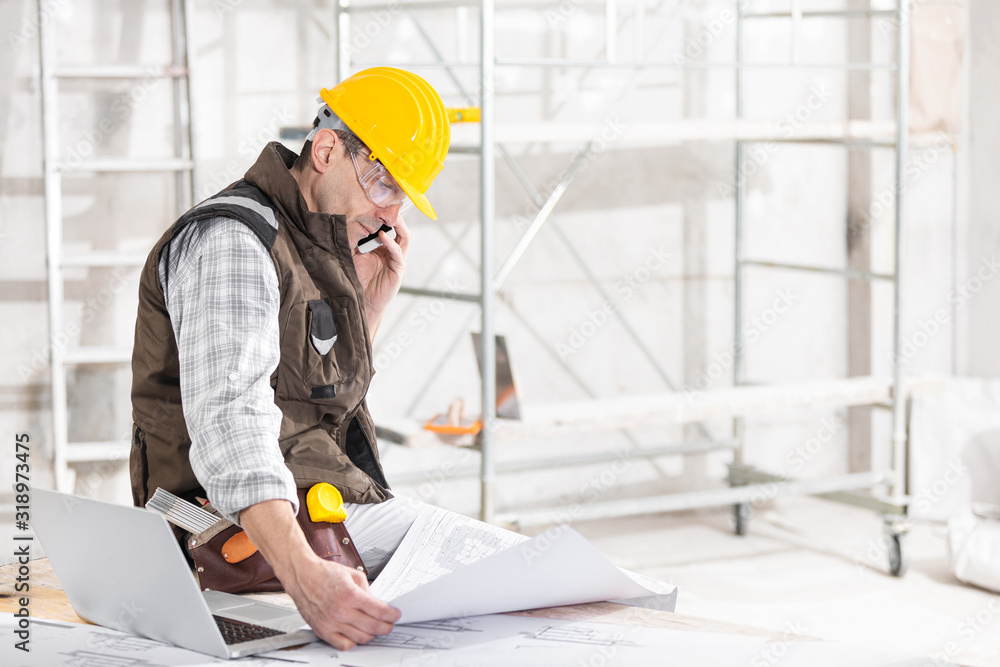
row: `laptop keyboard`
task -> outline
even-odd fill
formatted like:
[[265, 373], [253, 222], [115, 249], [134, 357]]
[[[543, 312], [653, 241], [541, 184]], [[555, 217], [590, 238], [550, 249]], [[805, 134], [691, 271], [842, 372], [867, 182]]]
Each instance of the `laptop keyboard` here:
[[270, 628], [212, 615], [227, 645], [242, 643], [273, 636], [285, 634], [284, 632]]

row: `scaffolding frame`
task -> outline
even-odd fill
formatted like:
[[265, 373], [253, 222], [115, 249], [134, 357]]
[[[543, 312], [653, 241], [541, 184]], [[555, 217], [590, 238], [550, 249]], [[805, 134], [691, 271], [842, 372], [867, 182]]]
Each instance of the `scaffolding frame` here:
[[[757, 267], [837, 275], [850, 280], [887, 281], [893, 285], [893, 374], [884, 401], [865, 399], [843, 405], [889, 408], [892, 414], [891, 461], [889, 469], [810, 480], [791, 480], [743, 464], [744, 418], [733, 416], [734, 440], [727, 442], [708, 437], [703, 447], [684, 442], [675, 448], [650, 448], [649, 457], [725, 448], [734, 449], [734, 464], [730, 467], [729, 488], [597, 503], [571, 515], [575, 518], [599, 518], [733, 504], [737, 534], [745, 532], [749, 502], [765, 490], [767, 498], [791, 494], [809, 494], [870, 509], [883, 514], [890, 541], [890, 569], [896, 576], [906, 571], [901, 539], [908, 528], [907, 468], [909, 387], [899, 362], [902, 343], [901, 316], [903, 282], [905, 195], [902, 185], [910, 141], [909, 122], [910, 20], [907, 0], [896, 0], [894, 9], [803, 11], [796, 0], [789, 12], [746, 12], [742, 2], [736, 1], [736, 61], [732, 63], [623, 63], [617, 61], [617, 1], [604, 0], [606, 45], [604, 61], [497, 57], [494, 38], [496, 0], [431, 0], [385, 4], [336, 0], [339, 45], [338, 74], [342, 81], [352, 68], [386, 63], [352, 63], [349, 43], [351, 14], [395, 7], [409, 12], [437, 62], [399, 64], [409, 68], [442, 67], [468, 101], [472, 101], [453, 71], [474, 64], [445, 62], [413, 13], [418, 10], [468, 6], [480, 7], [480, 50], [479, 75], [482, 115], [479, 147], [457, 146], [455, 152], [480, 154], [481, 201], [480, 294], [455, 294], [433, 290], [403, 287], [402, 293], [479, 303], [479, 308], [471, 315], [417, 394], [419, 400], [481, 316], [481, 394], [484, 428], [480, 435], [481, 518], [488, 522], [511, 522], [521, 525], [542, 524], [566, 513], [567, 507], [497, 514], [495, 504], [497, 418], [495, 412], [495, 296], [578, 172], [580, 158], [589, 152], [594, 139], [575, 157], [561, 179], [546, 197], [539, 193], [503, 146], [498, 144], [494, 88], [496, 67], [622, 68], [635, 70], [632, 79], [615, 103], [619, 105], [646, 68], [729, 68], [736, 74], [736, 121], [727, 125], [735, 143], [734, 352], [733, 382], [737, 390], [744, 385], [742, 327], [745, 267]], [[753, 260], [744, 256], [746, 182], [741, 176], [746, 160], [746, 144], [755, 141], [787, 141], [779, 136], [754, 136], [744, 122], [744, 73], [750, 69], [782, 69], [881, 70], [895, 72], [896, 115], [892, 139], [875, 129], [809, 136], [786, 140], [796, 143], [825, 143], [850, 147], [895, 149], [893, 188], [895, 202], [892, 274]], [[807, 65], [795, 63], [800, 20], [815, 18], [870, 19], [878, 17], [893, 18], [897, 37], [894, 64], [854, 63]], [[498, 271], [494, 272], [495, 164], [498, 153], [508, 162], [539, 210]], [[744, 60], [745, 21], [761, 18], [788, 18], [793, 22], [793, 55], [791, 63], [750, 64]], [[601, 460], [599, 456], [552, 459], [502, 466], [502, 471], [525, 470], [561, 462], [571, 464]], [[691, 0], [679, 0], [667, 27], [691, 5]], [[855, 493], [886, 483], [890, 494]], [[648, 351], [625, 320], [622, 324], [649, 358]], [[639, 1], [636, 15], [640, 44], [643, 4]], [[706, 136], [695, 127], [688, 138], [695, 141]], [[652, 57], [665, 34], [665, 28], [649, 52]], [[669, 377], [656, 365], [667, 386], [676, 389]], [[585, 274], [601, 292], [601, 287], [579, 260]], [[572, 248], [555, 223], [552, 228]]]
[[[96, 364], [129, 364], [132, 356], [131, 346], [91, 345], [68, 348], [63, 340], [64, 269], [70, 267], [142, 267], [146, 260], [145, 252], [103, 251], [68, 253], [63, 248], [62, 174], [67, 172], [96, 173], [156, 172], [173, 175], [177, 216], [191, 206], [194, 189], [193, 139], [192, 135], [186, 0], [168, 0], [171, 62], [156, 66], [127, 64], [76, 66], [58, 64], [55, 44], [55, 29], [45, 17], [44, 0], [37, 0], [42, 117], [42, 131], [47, 268], [52, 437], [51, 458], [56, 489], [71, 493], [75, 478], [71, 464], [127, 460], [131, 444], [128, 439], [82, 442], [69, 442], [67, 368]], [[172, 158], [96, 158], [84, 160], [75, 168], [65, 168], [59, 164], [59, 81], [84, 79], [106, 81], [145, 79], [170, 80], [172, 88]]]

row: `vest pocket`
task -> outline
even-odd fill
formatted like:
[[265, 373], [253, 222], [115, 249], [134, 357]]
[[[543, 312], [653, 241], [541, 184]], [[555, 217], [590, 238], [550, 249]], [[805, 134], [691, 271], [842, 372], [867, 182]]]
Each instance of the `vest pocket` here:
[[364, 357], [359, 323], [352, 321], [349, 315], [350, 300], [346, 297], [332, 297], [293, 304], [282, 335], [281, 365], [279, 366], [277, 391], [279, 396], [296, 400], [335, 402], [346, 400], [341, 398], [358, 375], [359, 359]]
[[325, 300], [321, 299], [308, 302], [310, 322], [310, 340], [317, 353], [322, 356], [327, 355], [335, 343], [338, 337], [338, 332], [332, 306]]

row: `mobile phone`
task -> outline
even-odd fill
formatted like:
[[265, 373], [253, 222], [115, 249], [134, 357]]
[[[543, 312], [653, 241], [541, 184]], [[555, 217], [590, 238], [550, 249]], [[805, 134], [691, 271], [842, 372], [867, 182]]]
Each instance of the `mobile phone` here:
[[374, 250], [383, 245], [378, 236], [379, 232], [385, 232], [388, 239], [396, 239], [396, 233], [395, 229], [385, 224], [384, 224], [375, 233], [365, 237], [358, 242], [358, 249], [360, 253], [365, 254]]

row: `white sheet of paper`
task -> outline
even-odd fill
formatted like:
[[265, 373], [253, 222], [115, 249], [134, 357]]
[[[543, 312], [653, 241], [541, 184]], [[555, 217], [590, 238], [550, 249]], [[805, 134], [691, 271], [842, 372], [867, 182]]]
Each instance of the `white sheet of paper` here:
[[372, 594], [384, 600], [392, 600], [420, 586], [529, 539], [522, 535], [439, 508], [427, 505], [420, 512], [392, 557], [371, 587]]
[[622, 572], [576, 531], [566, 526], [561, 526], [485, 558], [446, 573], [425, 584], [387, 600], [402, 612], [400, 624], [609, 600], [649, 597], [657, 593], [644, 587]]

